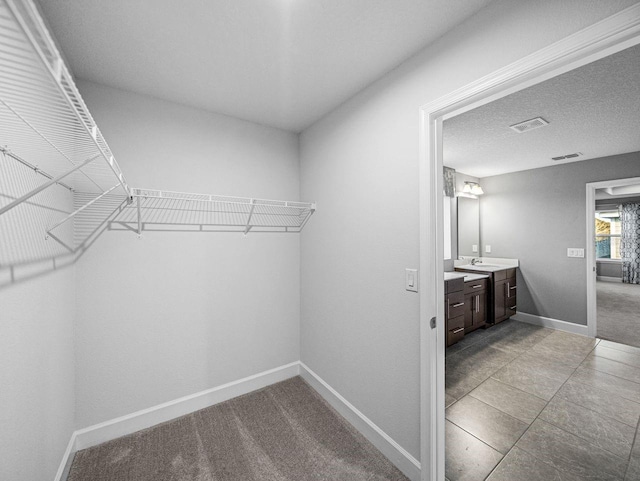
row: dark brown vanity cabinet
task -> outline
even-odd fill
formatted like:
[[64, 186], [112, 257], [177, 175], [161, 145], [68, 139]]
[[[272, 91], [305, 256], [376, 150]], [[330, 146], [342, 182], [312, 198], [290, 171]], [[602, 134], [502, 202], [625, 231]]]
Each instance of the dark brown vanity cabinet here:
[[[486, 286], [486, 316], [485, 321], [486, 325], [490, 325], [501, 322], [509, 318], [516, 313], [517, 307], [517, 293], [516, 268], [507, 268], [498, 270], [490, 269], [483, 271], [478, 268], [466, 270], [462, 266], [455, 271], [486, 274], [490, 277], [485, 280]], [[469, 307], [469, 316], [473, 315], [471, 307]], [[469, 322], [473, 322], [472, 316]], [[468, 333], [470, 328], [466, 328]]]
[[480, 279], [478, 280], [465, 282], [464, 287], [464, 302], [465, 302], [464, 320], [465, 334], [486, 325], [486, 306], [487, 284], [487, 279]]
[[464, 279], [462, 278], [452, 279], [445, 281], [445, 319], [447, 336], [446, 337], [446, 347], [450, 346], [454, 344], [464, 337], [465, 331], [465, 305]]
[[514, 268], [494, 272], [495, 282], [494, 322], [497, 323], [504, 321], [516, 313], [517, 305], [517, 292], [516, 269]]

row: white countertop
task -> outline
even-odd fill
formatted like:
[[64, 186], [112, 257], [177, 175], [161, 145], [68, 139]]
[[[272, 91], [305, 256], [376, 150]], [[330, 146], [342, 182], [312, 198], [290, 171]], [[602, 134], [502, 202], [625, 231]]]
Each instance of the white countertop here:
[[444, 277], [445, 281], [448, 280], [460, 278], [464, 278], [465, 282], [473, 281], [489, 277], [488, 275], [482, 274], [478, 274], [458, 272], [445, 272]]
[[472, 265], [468, 265], [456, 266], [456, 269], [460, 269], [476, 271], [481, 272], [496, 272], [502, 270], [514, 268], [511, 266], [491, 264], [480, 264]]

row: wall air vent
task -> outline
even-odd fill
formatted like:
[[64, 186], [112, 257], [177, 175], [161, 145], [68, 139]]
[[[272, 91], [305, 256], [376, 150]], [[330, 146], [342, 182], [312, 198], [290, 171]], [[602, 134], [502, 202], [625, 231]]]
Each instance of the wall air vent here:
[[538, 128], [543, 127], [550, 123], [540, 117], [530, 119], [510, 126], [510, 128], [518, 133], [522, 133], [530, 131]]
[[582, 156], [585, 155], [580, 152], [576, 152], [576, 153], [569, 154], [555, 157], [552, 157], [552, 160], [556, 161], [570, 159]]

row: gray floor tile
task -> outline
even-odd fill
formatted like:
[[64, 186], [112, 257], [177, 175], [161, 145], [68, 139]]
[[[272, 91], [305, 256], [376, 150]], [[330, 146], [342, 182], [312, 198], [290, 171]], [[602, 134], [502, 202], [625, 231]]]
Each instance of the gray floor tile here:
[[550, 330], [531, 325], [523, 324], [522, 327], [517, 328], [510, 331], [504, 331], [498, 334], [494, 337], [488, 340], [492, 347], [505, 350], [509, 350], [520, 353], [524, 352], [536, 345], [552, 333]]
[[633, 456], [630, 461], [626, 472], [625, 481], [636, 481], [640, 480], [640, 457]]
[[450, 395], [445, 392], [445, 408], [447, 408], [451, 405], [456, 402], [457, 399], [454, 397]]
[[602, 339], [598, 345], [601, 346], [626, 352], [633, 354], [640, 355], [640, 348], [606, 340]]
[[586, 478], [582, 478], [573, 474], [561, 471], [541, 461], [519, 448], [515, 447], [509, 452], [487, 479], [487, 481], [586, 481]]
[[622, 351], [615, 349], [609, 348], [603, 345], [599, 345], [594, 349], [593, 354], [596, 356], [601, 357], [626, 364], [631, 366], [640, 367], [640, 354], [636, 354]]
[[445, 394], [451, 396], [456, 399], [460, 399], [474, 389], [484, 381], [484, 379], [479, 379], [470, 374], [465, 374], [448, 370], [447, 370], [445, 378]]
[[531, 350], [520, 356], [511, 363], [513, 365], [533, 368], [545, 372], [548, 377], [561, 381], [564, 381], [570, 377], [575, 371], [575, 367], [551, 358], [542, 356], [538, 353]]
[[550, 345], [555, 345], [563, 349], [568, 350], [584, 352], [588, 352], [598, 344], [599, 340], [585, 336], [579, 335], [557, 330], [554, 330], [550, 336], [545, 339], [545, 342]]
[[583, 439], [622, 458], [629, 458], [635, 435], [635, 428], [614, 420], [599, 413], [562, 399], [554, 398], [541, 413], [539, 418]]
[[535, 367], [529, 366], [523, 363], [517, 363], [513, 362], [491, 376], [497, 380], [534, 395], [547, 401], [551, 399], [569, 376], [563, 379], [558, 377], [557, 372], [547, 369], [542, 369]]
[[[640, 418], [640, 404], [634, 402], [619, 396], [606, 388], [602, 389], [574, 380], [581, 377], [572, 377], [558, 392], [556, 398], [574, 403], [597, 412], [634, 428]], [[599, 382], [594, 384], [602, 385]]]
[[575, 350], [565, 349], [556, 345], [550, 345], [543, 340], [526, 353], [527, 355], [533, 358], [544, 360], [549, 363], [553, 363], [558, 366], [569, 368], [576, 368], [582, 363], [591, 350]]
[[518, 442], [516, 446], [539, 459], [544, 459], [546, 463], [551, 465], [557, 469], [590, 479], [595, 479], [603, 481], [618, 481], [623, 478], [626, 470], [627, 460], [620, 458], [589, 443], [580, 438], [550, 424], [538, 419], [531, 426]]
[[465, 374], [472, 374], [473, 376], [483, 380], [508, 363], [516, 357], [518, 353], [496, 349], [483, 342], [474, 345], [452, 356], [446, 358], [446, 369], [450, 371], [456, 371]]
[[640, 383], [640, 369], [626, 364], [601, 357], [589, 355], [582, 364], [582, 367], [588, 368], [599, 371], [624, 379], [637, 383]]
[[532, 423], [546, 405], [546, 401], [533, 395], [491, 378], [469, 393], [469, 395], [522, 421], [528, 424]]
[[466, 396], [446, 410], [446, 418], [466, 431], [505, 455], [527, 429], [528, 424], [506, 414], [501, 411], [470, 396]]
[[581, 367], [576, 370], [571, 379], [582, 383], [587, 384], [632, 401], [640, 402], [640, 384], [630, 381], [599, 371], [593, 370], [585, 367]]
[[445, 449], [446, 457], [445, 469], [447, 479], [454, 481], [477, 481], [484, 480], [494, 468], [502, 458], [502, 454], [450, 422], [446, 421], [445, 431], [446, 443]]

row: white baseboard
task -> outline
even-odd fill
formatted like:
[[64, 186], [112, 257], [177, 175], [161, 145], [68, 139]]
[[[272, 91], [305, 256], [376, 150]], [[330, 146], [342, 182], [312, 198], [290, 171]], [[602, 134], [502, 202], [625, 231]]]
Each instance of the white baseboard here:
[[57, 472], [54, 481], [66, 481], [68, 476], [75, 453], [77, 451], [76, 446], [76, 432], [73, 432], [70, 439]]
[[420, 481], [421, 463], [416, 459], [388, 435], [308, 367], [300, 361], [300, 375], [337, 411], [353, 425], [361, 434], [379, 450], [412, 481]]
[[622, 278], [618, 277], [600, 276], [598, 276], [596, 277], [597, 281], [608, 282], [615, 282], [622, 283]]
[[581, 325], [561, 320], [520, 312], [518, 312], [511, 318], [517, 321], [567, 332], [581, 335], [588, 336], [588, 325]]
[[298, 361], [210, 389], [184, 397], [76, 431], [72, 435], [54, 481], [66, 481], [73, 458], [76, 452], [194, 412], [216, 404], [290, 378], [300, 375], [335, 409], [344, 417], [367, 439], [387, 457], [408, 477], [413, 481], [420, 481], [420, 463], [396, 442], [303, 363]]
[[291, 363], [213, 388], [190, 395], [105, 422], [82, 429], [75, 432], [75, 447], [77, 451], [165, 422], [210, 406], [290, 378], [299, 375], [299, 361]]

